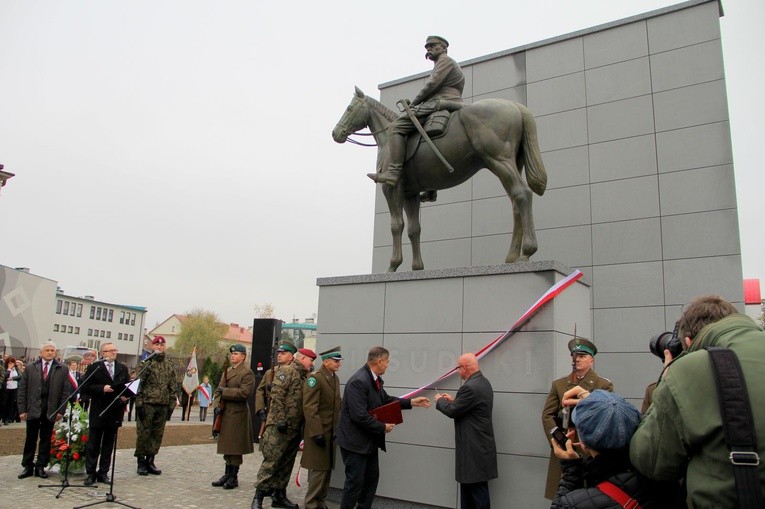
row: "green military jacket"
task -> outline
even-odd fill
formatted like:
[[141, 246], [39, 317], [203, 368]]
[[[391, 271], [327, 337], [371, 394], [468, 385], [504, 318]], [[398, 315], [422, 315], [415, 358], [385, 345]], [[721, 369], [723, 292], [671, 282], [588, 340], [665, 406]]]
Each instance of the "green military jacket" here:
[[[562, 406], [563, 394], [570, 389], [579, 386], [591, 391], [598, 389], [613, 391], [613, 385], [611, 381], [598, 375], [594, 370], [590, 369], [584, 377], [576, 383], [571, 381], [571, 375], [558, 379], [553, 382], [542, 413], [542, 421], [546, 442], [550, 442], [550, 431], [556, 426], [561, 426], [559, 415]], [[551, 448], [545, 493], [545, 497], [551, 500], [554, 498], [561, 476], [560, 460], [554, 455]]]
[[163, 355], [159, 355], [151, 360], [141, 375], [141, 380], [138, 394], [136, 398], [136, 405], [140, 406], [148, 404], [174, 406], [176, 403], [176, 392], [177, 384], [175, 371], [170, 361]]
[[[303, 410], [305, 419], [304, 440], [304, 449], [301, 461], [301, 466], [308, 469], [317, 470], [331, 470], [334, 466], [336, 449], [333, 438], [338, 424], [341, 404], [340, 378], [334, 373], [322, 365], [321, 368], [308, 376], [303, 387]], [[319, 447], [312, 438], [318, 435], [323, 435], [325, 442], [325, 447]]]

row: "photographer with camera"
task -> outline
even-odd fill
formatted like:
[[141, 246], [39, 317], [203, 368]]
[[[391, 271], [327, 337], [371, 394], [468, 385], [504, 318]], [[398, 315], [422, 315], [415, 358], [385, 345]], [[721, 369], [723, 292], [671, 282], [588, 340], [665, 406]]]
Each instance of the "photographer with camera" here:
[[[760, 457], [765, 458], [765, 332], [747, 316], [738, 313], [734, 306], [718, 296], [704, 296], [693, 300], [684, 311], [679, 321], [679, 335], [688, 350], [669, 362], [653, 394], [653, 400], [631, 441], [630, 458], [637, 470], [650, 479], [672, 481], [685, 477], [689, 503], [694, 507], [763, 507], [763, 493], [765, 489], [765, 462], [760, 463]], [[739, 385], [723, 397], [718, 394], [718, 371], [712, 364], [719, 354], [729, 355], [732, 351], [735, 358], [726, 364], [740, 367], [740, 375], [720, 377], [721, 392], [726, 391], [725, 380], [732, 380]], [[727, 437], [741, 435], [748, 439], [728, 444]], [[739, 403], [741, 411], [728, 413], [730, 403]], [[721, 401], [728, 418], [722, 416]]]
[[[620, 395], [602, 390], [590, 392], [576, 386], [564, 395], [566, 399], [575, 398], [577, 403], [571, 415], [579, 437], [579, 444], [572, 444], [573, 432], [557, 439], [554, 434], [551, 443], [555, 455], [560, 459], [563, 472], [551, 508], [559, 508], [676, 507], [675, 495], [677, 486], [666, 486], [650, 481], [637, 473], [629, 461], [629, 444], [640, 418], [639, 412]], [[578, 445], [584, 453], [585, 459], [573, 448]]]
[[[649, 348], [651, 352], [661, 360], [665, 369], [671, 361], [682, 353], [683, 349], [682, 343], [678, 337], [679, 321], [677, 321], [672, 332], [663, 332], [652, 337], [649, 342]], [[652, 401], [652, 396], [658, 382], [654, 382], [647, 386], [641, 408], [641, 415], [645, 414]]]

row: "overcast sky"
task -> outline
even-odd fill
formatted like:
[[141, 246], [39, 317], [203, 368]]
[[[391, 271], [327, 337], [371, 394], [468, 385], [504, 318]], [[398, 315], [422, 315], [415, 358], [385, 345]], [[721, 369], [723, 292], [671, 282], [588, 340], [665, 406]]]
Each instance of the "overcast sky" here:
[[[374, 186], [364, 174], [374, 169], [375, 150], [333, 143], [329, 134], [351, 98], [355, 84], [376, 98], [378, 84], [432, 69], [422, 47], [427, 34], [440, 34], [450, 40], [449, 55], [463, 61], [679, 3], [659, 0], [564, 0], [468, 2], [461, 1], [309, 2], [150, 0], [125, 2], [0, 0], [0, 163], [16, 175], [0, 193], [0, 265], [31, 268], [32, 273], [56, 280], [68, 295], [90, 295], [107, 302], [148, 307], [147, 327], [198, 306], [215, 312], [226, 322], [251, 323], [254, 306], [271, 302], [279, 319], [307, 318], [317, 311], [317, 277], [368, 273], [371, 269]], [[765, 3], [761, 0], [726, 0], [721, 25], [737, 184], [744, 276], [765, 280], [765, 243], [761, 234], [763, 171], [759, 149], [763, 146], [765, 55]]]

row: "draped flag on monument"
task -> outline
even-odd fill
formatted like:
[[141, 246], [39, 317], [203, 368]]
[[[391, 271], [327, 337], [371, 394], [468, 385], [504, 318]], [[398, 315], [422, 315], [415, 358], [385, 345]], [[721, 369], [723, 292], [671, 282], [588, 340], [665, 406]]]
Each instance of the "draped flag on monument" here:
[[187, 394], [191, 394], [199, 385], [199, 381], [196, 354], [196, 348], [194, 348], [189, 361], [184, 379], [182, 385], [184, 390]]
[[[501, 343], [516, 333], [530, 321], [548, 302], [552, 300], [575, 282], [583, 277], [583, 272], [576, 270], [551, 287], [518, 319], [514, 323], [509, 329], [486, 345], [475, 353], [478, 359], [483, 358]], [[456, 372], [458, 368], [454, 367], [447, 372], [431, 382], [399, 397], [410, 398], [430, 387], [434, 387], [439, 382], [447, 378]]]

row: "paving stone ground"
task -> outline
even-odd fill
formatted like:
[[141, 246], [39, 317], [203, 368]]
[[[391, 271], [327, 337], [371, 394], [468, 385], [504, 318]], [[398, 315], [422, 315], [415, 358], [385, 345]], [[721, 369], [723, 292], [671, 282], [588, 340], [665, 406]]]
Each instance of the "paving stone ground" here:
[[[258, 450], [253, 454], [245, 455], [244, 464], [239, 471], [239, 488], [231, 490], [212, 487], [210, 483], [220, 477], [225, 469], [222, 456], [217, 455], [215, 441], [210, 439], [210, 444], [162, 447], [156, 458], [156, 465], [163, 471], [160, 476], [137, 476], [136, 471], [136, 461], [133, 455], [135, 449], [118, 449], [117, 454], [113, 492], [116, 501], [143, 509], [186, 508], [214, 509], [249, 508], [255, 491], [254, 484], [262, 458]], [[20, 480], [16, 477], [21, 471], [21, 455], [0, 456], [0, 509], [29, 508], [72, 508], [104, 501], [94, 507], [106, 509], [124, 507], [113, 502], [104, 502], [110, 486], [101, 484], [95, 489], [91, 487], [68, 487], [56, 498], [61, 490], [62, 477], [57, 473], [52, 472], [47, 480], [33, 477]], [[300, 458], [299, 454], [287, 492], [288, 497], [302, 508], [307, 484], [307, 470], [302, 471], [303, 487], [297, 487], [294, 481]], [[85, 475], [70, 475], [69, 481], [71, 485], [82, 485]], [[174, 428], [188, 423], [170, 422], [165, 434], [172, 433]], [[339, 505], [331, 501], [327, 503], [331, 509], [337, 509]], [[269, 508], [271, 500], [267, 498], [264, 507]], [[4, 439], [3, 428], [0, 428], [0, 440]], [[41, 483], [56, 487], [38, 487]], [[134, 426], [133, 422], [124, 426]]]

